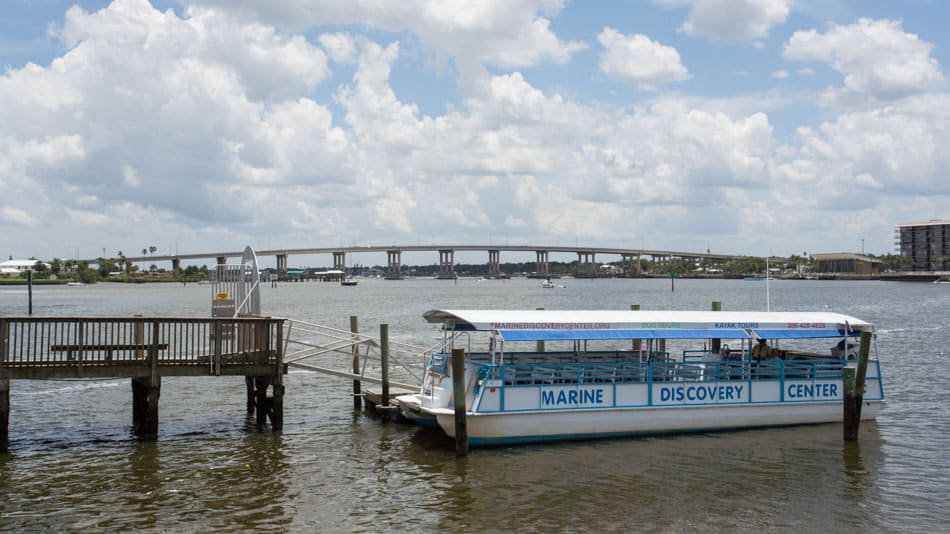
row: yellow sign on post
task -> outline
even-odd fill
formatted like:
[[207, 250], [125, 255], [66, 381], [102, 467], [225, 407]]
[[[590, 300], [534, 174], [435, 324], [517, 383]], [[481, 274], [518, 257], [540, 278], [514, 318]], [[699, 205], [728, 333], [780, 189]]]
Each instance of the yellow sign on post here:
[[229, 298], [229, 293], [225, 292], [220, 292], [222, 293], [216, 293], [216, 300], [228, 300]]

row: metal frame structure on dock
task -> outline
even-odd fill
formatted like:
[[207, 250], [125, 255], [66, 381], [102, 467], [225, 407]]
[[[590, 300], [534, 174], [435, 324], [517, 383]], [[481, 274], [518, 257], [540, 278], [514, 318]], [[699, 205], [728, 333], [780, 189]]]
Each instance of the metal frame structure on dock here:
[[[401, 343], [389, 342], [388, 325], [380, 325], [380, 335], [376, 337], [359, 332], [357, 317], [350, 317], [350, 331], [294, 320], [288, 320], [286, 333], [285, 360], [287, 366], [299, 369], [353, 380], [354, 409], [362, 409], [364, 397], [367, 407], [382, 414], [388, 419], [391, 399], [402, 392], [419, 390], [422, 380], [419, 363], [429, 358], [435, 347], [423, 347]], [[363, 390], [362, 382], [381, 385], [381, 391]]]

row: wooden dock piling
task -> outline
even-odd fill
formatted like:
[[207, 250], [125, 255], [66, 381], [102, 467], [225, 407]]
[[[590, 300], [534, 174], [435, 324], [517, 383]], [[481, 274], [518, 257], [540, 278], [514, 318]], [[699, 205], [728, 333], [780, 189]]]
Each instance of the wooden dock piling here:
[[376, 408], [383, 407], [387, 408], [380, 412], [383, 423], [391, 421], [390, 412], [389, 357], [389, 324], [380, 324], [380, 350], [382, 387], [380, 405]]
[[26, 271], [27, 276], [28, 294], [28, 315], [33, 315], [33, 272], [31, 268]]
[[10, 384], [9, 380], [4, 373], [4, 367], [7, 357], [7, 352], [9, 332], [9, 323], [0, 317], [0, 454], [7, 454], [9, 451], [9, 415], [10, 407], [9, 398]]
[[133, 419], [132, 425], [133, 433], [141, 439], [152, 440], [157, 439], [159, 422], [159, 401], [161, 385], [160, 377], [154, 380], [150, 377], [137, 377], [131, 379]]
[[[632, 343], [631, 349], [639, 353], [642, 347], [642, 340], [638, 339], [634, 339], [631, 343]], [[631, 304], [630, 307], [631, 311], [640, 311], [640, 304]]]
[[467, 436], [466, 405], [464, 353], [464, 349], [460, 348], [455, 348], [452, 352], [452, 366], [454, 401], [454, 417], [456, 454], [461, 457], [468, 455], [469, 446]]
[[[721, 339], [712, 339], [710, 348], [712, 353], [717, 354], [720, 352], [721, 346]], [[711, 311], [721, 311], [721, 301], [712, 301], [711, 306]]]
[[[541, 353], [545, 352], [545, 343], [543, 340], [539, 340], [537, 341], [536, 342], [536, 352]], [[537, 307], [536, 310], [544, 310], [544, 308], [542, 307]]]
[[844, 441], [858, 441], [858, 436], [865, 385], [871, 338], [872, 334], [868, 332], [862, 332], [860, 344], [857, 368], [843, 368], [843, 380], [844, 398], [843, 402], [844, 418]]
[[9, 454], [9, 420], [10, 404], [9, 400], [10, 386], [10, 382], [8, 378], [4, 378], [0, 374], [0, 455]]
[[[354, 378], [353, 383], [353, 406], [355, 410], [361, 410], [363, 406], [362, 400], [361, 381]], [[360, 375], [359, 346], [355, 343], [352, 348], [352, 367], [354, 375]], [[358, 316], [350, 316], [350, 330], [355, 340], [359, 332], [358, 321]]]

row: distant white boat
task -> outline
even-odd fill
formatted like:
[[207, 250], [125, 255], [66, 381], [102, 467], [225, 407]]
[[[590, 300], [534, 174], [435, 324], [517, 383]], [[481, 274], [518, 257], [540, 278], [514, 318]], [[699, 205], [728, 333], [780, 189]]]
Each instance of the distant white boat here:
[[350, 275], [345, 278], [341, 279], [341, 285], [344, 286], [356, 286], [358, 283], [358, 281], [354, 279], [352, 275]]
[[541, 287], [544, 288], [565, 288], [566, 286], [560, 284], [556, 284], [551, 281], [552, 280], [548, 278], [543, 281]]

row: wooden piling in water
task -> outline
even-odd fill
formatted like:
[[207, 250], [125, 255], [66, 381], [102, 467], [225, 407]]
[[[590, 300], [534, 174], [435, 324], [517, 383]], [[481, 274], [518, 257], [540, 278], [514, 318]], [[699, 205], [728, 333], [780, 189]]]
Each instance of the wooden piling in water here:
[[453, 396], [454, 400], [454, 417], [456, 454], [461, 457], [468, 455], [468, 448], [466, 410], [465, 376], [464, 369], [464, 349], [460, 348], [455, 348], [452, 353]]
[[159, 401], [161, 385], [161, 377], [156, 377], [153, 381], [152, 377], [136, 377], [131, 380], [132, 389], [133, 419], [133, 433], [141, 439], [150, 440], [157, 439], [159, 423]]
[[[712, 339], [710, 348], [712, 353], [719, 354], [721, 347], [721, 339]], [[711, 306], [711, 311], [721, 311], [721, 301], [712, 301]]]
[[152, 339], [147, 350], [147, 357], [149, 368], [149, 376], [132, 378], [133, 410], [133, 433], [142, 439], [151, 440], [157, 439], [159, 424], [159, 402], [161, 387], [161, 378], [158, 368], [158, 348], [160, 344], [160, 327], [157, 321], [152, 321], [151, 326]]
[[254, 417], [256, 409], [256, 393], [254, 376], [245, 376], [246, 396], [246, 409], [247, 417]]
[[381, 369], [381, 399], [380, 406], [387, 408], [380, 412], [383, 422], [389, 422], [390, 418], [389, 403], [390, 392], [389, 375], [389, 324], [380, 324], [380, 347]]
[[10, 383], [9, 379], [4, 376], [4, 366], [7, 359], [7, 351], [9, 335], [9, 324], [0, 317], [0, 454], [7, 454], [9, 451], [9, 413], [10, 409], [9, 398], [9, 391]]
[[[538, 340], [540, 341], [536, 341], [536, 352], [541, 353], [545, 352], [545, 344], [543, 340]], [[542, 307], [537, 307], [536, 310], [544, 310], [544, 308]]]
[[27, 271], [28, 299], [28, 314], [32, 316], [33, 310], [33, 272], [30, 268]]
[[858, 358], [857, 368], [843, 368], [843, 379], [844, 399], [843, 403], [844, 417], [844, 441], [857, 441], [859, 429], [869, 354], [871, 337], [871, 332], [862, 332]]
[[[353, 408], [356, 410], [362, 410], [362, 399], [361, 382], [354, 378], [353, 385]], [[354, 344], [352, 348], [352, 367], [354, 375], [360, 375], [359, 346]], [[359, 331], [357, 316], [350, 316], [350, 330], [353, 335], [354, 341]]]
[[[642, 340], [638, 339], [634, 339], [632, 342], [632, 351], [640, 351], [642, 346]], [[640, 311], [640, 304], [631, 304], [630, 307], [631, 311]]]
[[4, 455], [9, 453], [9, 416], [10, 408], [9, 395], [10, 379], [0, 377], [0, 455]]

